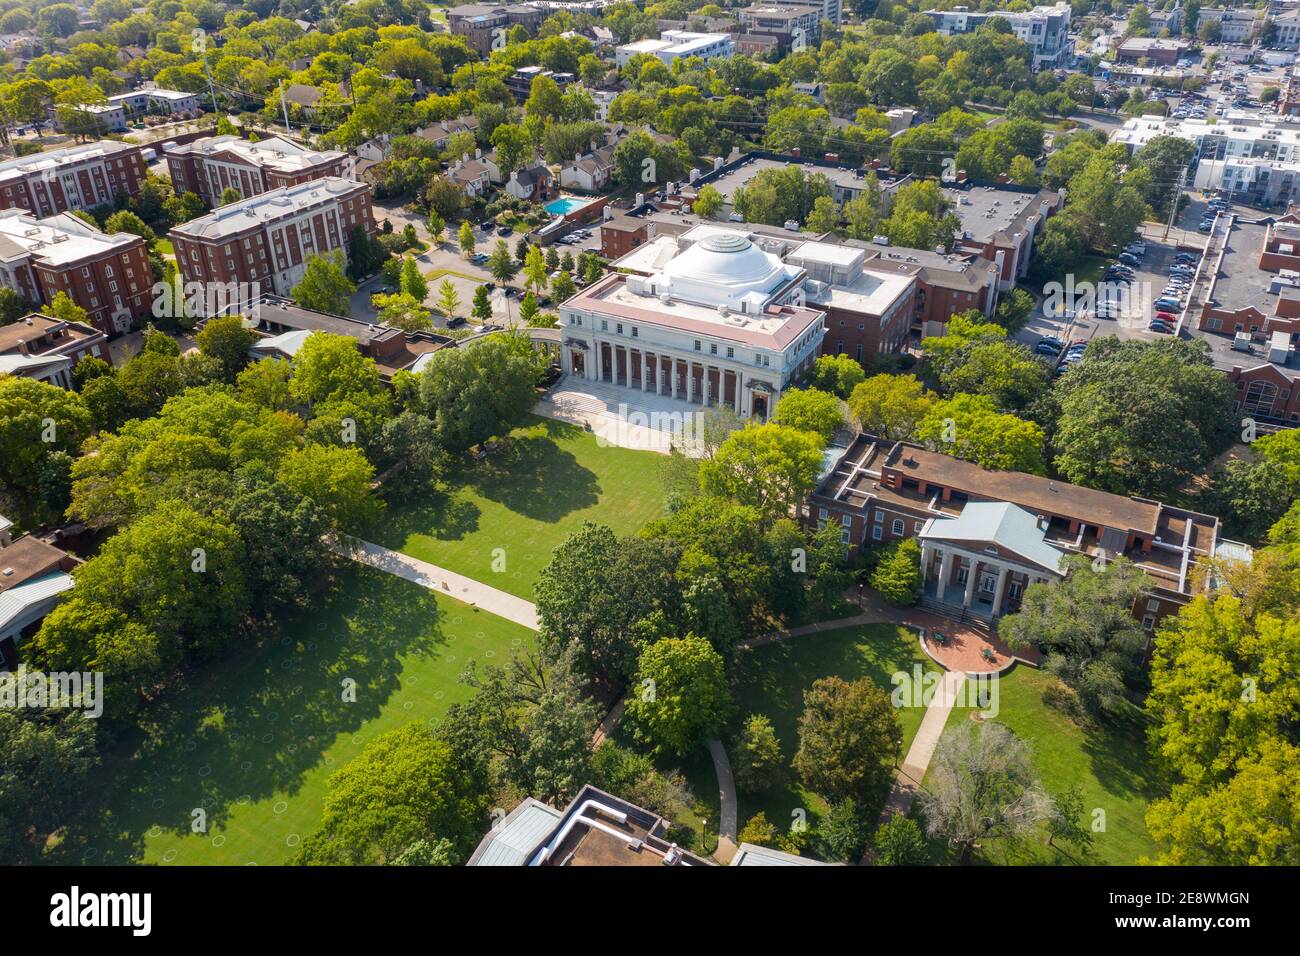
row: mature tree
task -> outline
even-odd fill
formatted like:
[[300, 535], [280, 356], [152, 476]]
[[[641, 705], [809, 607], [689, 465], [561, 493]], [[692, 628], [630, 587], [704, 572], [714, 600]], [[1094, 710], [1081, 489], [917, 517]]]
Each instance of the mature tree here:
[[1095, 567], [1093, 559], [1077, 555], [1065, 560], [1066, 579], [1045, 584], [1032, 584], [1024, 591], [1020, 612], [1003, 617], [998, 632], [1014, 647], [1033, 647], [1043, 652], [1048, 667], [1079, 692], [1081, 700], [1097, 714], [1114, 714], [1132, 708], [1124, 696], [1123, 678], [1134, 673], [1147, 636], [1132, 613], [1137, 599], [1152, 586], [1144, 572], [1121, 555]]
[[586, 672], [620, 683], [633, 676], [648, 633], [642, 621], [660, 605], [672, 589], [671, 570], [663, 550], [639, 538], [618, 539], [608, 527], [587, 522], [553, 552], [550, 560], [540, 573], [534, 589], [541, 630], [540, 645], [551, 660], [574, 651], [577, 665]]
[[1085, 854], [1090, 850], [1093, 840], [1093, 835], [1089, 823], [1089, 817], [1082, 788], [1076, 784], [1052, 797], [1053, 812], [1048, 822], [1048, 846], [1055, 846], [1057, 841], [1074, 847]]
[[1274, 531], [1275, 544], [1256, 552], [1257, 561], [1243, 570], [1248, 576], [1265, 579], [1237, 594], [1199, 595], [1174, 618], [1166, 619], [1156, 636], [1147, 713], [1155, 720], [1149, 736], [1157, 765], [1173, 783], [1168, 795], [1151, 803], [1146, 824], [1161, 847], [1159, 862], [1177, 865], [1296, 865], [1300, 860], [1300, 748], [1294, 740], [1294, 713], [1300, 694], [1300, 670], [1293, 664], [1300, 652], [1300, 589], [1295, 585], [1300, 559], [1300, 524], [1283, 520]]
[[96, 746], [96, 721], [87, 719], [79, 712], [43, 713], [26, 709], [0, 708], [0, 860], [7, 865], [37, 863], [49, 833], [63, 825], [84, 799], [99, 761]]
[[513, 335], [499, 334], [485, 338], [462, 348], [440, 350], [419, 376], [419, 396], [424, 411], [436, 422], [439, 444], [450, 453], [458, 455], [491, 438], [503, 435], [523, 423], [536, 400], [536, 361], [528, 341]]
[[242, 317], [238, 315], [212, 317], [196, 337], [200, 352], [220, 361], [224, 381], [233, 383], [239, 373], [249, 362], [248, 350], [258, 339], [257, 333], [245, 326]]
[[772, 422], [816, 435], [825, 443], [829, 442], [835, 431], [843, 426], [845, 421], [842, 403], [834, 394], [809, 387], [808, 389], [789, 389], [782, 394], [775, 407]]
[[571, 800], [592, 775], [592, 739], [601, 714], [564, 662], [546, 663], [534, 652], [516, 655], [505, 668], [489, 667], [480, 675], [472, 664], [462, 678], [476, 693], [464, 703], [453, 705], [438, 731], [461, 752], [472, 754], [506, 784], [548, 802], [561, 803]]
[[251, 364], [236, 376], [236, 391], [243, 400], [272, 411], [287, 410], [293, 403], [290, 383], [294, 373], [293, 366], [289, 362], [273, 358], [267, 358]]
[[[92, 415], [79, 395], [38, 380], [6, 375], [0, 377], [0, 485], [14, 493], [21, 517], [41, 520], [42, 478], [58, 455], [66, 456], [76, 454], [92, 426]], [[60, 510], [66, 501], [50, 502], [52, 508]]]
[[378, 318], [382, 324], [409, 332], [426, 330], [432, 327], [431, 313], [421, 302], [411, 295], [401, 292], [393, 294], [377, 294], [372, 297], [372, 303], [378, 310]]
[[418, 262], [412, 257], [408, 255], [403, 258], [400, 276], [400, 291], [421, 303], [427, 298], [429, 290], [428, 281], [420, 271]]
[[693, 211], [703, 219], [713, 219], [723, 207], [725, 200], [716, 187], [710, 184], [699, 187], [696, 198], [693, 204]]
[[344, 400], [372, 402], [379, 405], [386, 404], [387, 397], [374, 360], [362, 354], [355, 340], [346, 336], [315, 332], [306, 339], [295, 357], [293, 376], [290, 382], [290, 393], [295, 400], [307, 404], [319, 404]]
[[885, 866], [919, 866], [929, 863], [929, 854], [921, 828], [914, 820], [897, 813], [880, 826], [873, 838], [876, 865]]
[[901, 723], [887, 693], [869, 679], [848, 682], [837, 676], [817, 679], [804, 694], [804, 710], [799, 722], [799, 747], [792, 764], [806, 787], [831, 800], [850, 798], [874, 800], [889, 786], [902, 745]]
[[988, 396], [959, 394], [950, 399], [934, 403], [917, 428], [917, 436], [931, 448], [994, 470], [1010, 470], [1041, 474], [1045, 471], [1042, 458], [1043, 432], [1040, 426], [1011, 414], [999, 413]]
[[292, 290], [291, 295], [302, 307], [336, 315], [347, 315], [351, 296], [356, 290], [356, 286], [346, 274], [344, 256], [336, 250], [332, 256], [315, 255], [308, 259], [302, 279]]
[[977, 845], [990, 838], [1017, 838], [1027, 836], [1052, 815], [1052, 800], [1040, 786], [1027, 744], [1000, 723], [990, 722], [978, 727], [966, 720], [943, 732], [919, 798], [929, 836], [945, 838], [963, 864], [969, 863]]
[[837, 862], [856, 864], [862, 857], [872, 831], [872, 821], [864, 807], [857, 800], [846, 798], [835, 803], [822, 818], [817, 827], [817, 835], [823, 847], [827, 859]]
[[488, 795], [474, 787], [475, 777], [465, 774], [451, 746], [419, 723], [410, 723], [370, 741], [360, 755], [329, 777], [319, 829], [305, 840], [294, 862], [315, 865], [363, 865], [391, 862], [418, 840], [449, 840], [460, 860], [466, 858], [478, 841], [481, 821], [488, 805]]
[[308, 444], [287, 458], [279, 468], [278, 478], [296, 493], [313, 501], [327, 518], [334, 529], [349, 533], [358, 533], [373, 523], [382, 510], [383, 503], [374, 494], [371, 487], [375, 476], [374, 469], [359, 448]]
[[99, 553], [79, 567], [76, 574], [76, 596], [90, 603], [116, 608], [157, 635], [158, 658], [163, 668], [174, 666], [189, 651], [230, 645], [250, 605], [244, 566], [245, 548], [235, 528], [222, 518], [205, 516], [180, 501], [169, 500], [110, 538]]
[[865, 373], [860, 364], [847, 355], [824, 355], [817, 358], [809, 378], [810, 387], [823, 391], [832, 393], [842, 399], [847, 399], [857, 385], [865, 379]]
[[823, 441], [816, 435], [773, 423], [750, 426], [735, 432], [723, 442], [713, 457], [702, 463], [700, 470], [700, 486], [705, 493], [725, 497], [756, 507], [768, 523], [789, 515], [814, 487], [822, 464]]
[[664, 638], [652, 644], [641, 653], [627, 709], [636, 739], [659, 752], [683, 756], [717, 733], [726, 721], [731, 705], [723, 659], [706, 639], [693, 635], [680, 638]]
[[552, 283], [552, 291], [556, 302], [562, 303], [573, 297], [577, 292], [577, 286], [571, 274], [566, 271], [560, 271]]
[[462, 221], [458, 234], [458, 245], [462, 255], [468, 257], [474, 254], [476, 243], [475, 233], [472, 225], [468, 220]]
[[523, 265], [525, 287], [532, 291], [539, 292], [546, 290], [549, 275], [544, 256], [540, 248], [536, 246], [530, 246]]
[[519, 267], [505, 240], [498, 240], [485, 265], [489, 273], [498, 283], [505, 285], [518, 273]]
[[492, 319], [493, 313], [488, 291], [485, 285], [480, 285], [475, 288], [471, 313], [473, 317], [481, 323], [485, 323]]
[[444, 279], [438, 289], [437, 307], [444, 315], [451, 317], [455, 315], [460, 305], [460, 297], [455, 285], [450, 279]]
[[1069, 182], [1070, 209], [1082, 229], [1089, 246], [1098, 249], [1110, 249], [1120, 246], [1129, 239], [1148, 214], [1147, 193], [1152, 188], [1150, 172], [1144, 167], [1131, 167], [1121, 176], [1119, 166], [1129, 162], [1125, 146], [1115, 144], [1096, 152]]
[[746, 719], [740, 736], [732, 750], [731, 759], [737, 785], [744, 791], [752, 793], [764, 792], [779, 784], [784, 775], [784, 761], [780, 744], [771, 721], [766, 715], [754, 714]]
[[764, 811], [760, 811], [749, 819], [741, 829], [737, 837], [738, 842], [759, 846], [771, 847], [776, 845], [778, 841], [778, 833], [775, 825], [770, 822]]
[[1208, 463], [1230, 446], [1237, 430], [1233, 384], [1210, 361], [1206, 344], [1196, 341], [1137, 342], [1106, 339], [1091, 343], [1082, 362], [1057, 381], [1053, 394], [1061, 410], [1053, 442], [1056, 449], [1054, 464], [1067, 480], [1114, 493], [1167, 497], [1204, 472]]
[[911, 606], [920, 598], [923, 584], [921, 569], [921, 549], [915, 538], [904, 538], [888, 545], [872, 573], [870, 580], [871, 585], [890, 604], [899, 607]]
[[238, 477], [231, 496], [217, 506], [239, 533], [245, 547], [243, 567], [249, 586], [254, 613], [276, 614], [291, 609], [305, 609], [319, 586], [321, 571], [328, 565], [329, 555], [323, 539], [328, 527], [327, 516], [312, 498], [297, 493], [283, 482], [254, 476], [252, 469]]
[[920, 424], [937, 398], [929, 392], [915, 376], [882, 374], [862, 381], [853, 390], [848, 400], [848, 407], [866, 432], [888, 440], [907, 440], [914, 437]]

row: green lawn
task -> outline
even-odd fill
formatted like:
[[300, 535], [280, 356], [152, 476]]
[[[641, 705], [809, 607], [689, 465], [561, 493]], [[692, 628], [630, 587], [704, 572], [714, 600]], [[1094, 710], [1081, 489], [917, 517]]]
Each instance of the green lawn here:
[[[527, 629], [378, 571], [349, 564], [326, 600], [269, 646], [213, 666], [202, 684], [176, 694], [147, 737], [122, 740], [97, 776], [99, 797], [50, 854], [51, 863], [283, 864], [292, 856], [299, 841], [317, 827], [327, 777], [378, 735], [412, 721], [434, 721], [470, 690], [456, 681], [469, 659], [502, 661], [532, 637]], [[208, 833], [191, 833], [191, 812], [200, 806], [207, 810]], [[355, 703], [343, 703], [343, 682], [355, 681]]]
[[[737, 664], [737, 715], [725, 740], [730, 752], [745, 717], [759, 712], [771, 718], [788, 764], [798, 747], [797, 723], [803, 709], [803, 694], [818, 678], [835, 675], [850, 681], [869, 677], [889, 693], [895, 689], [890, 677], [901, 671], [912, 675], [914, 666], [920, 664], [925, 672], [940, 670], [920, 649], [916, 633], [908, 628], [884, 624], [855, 627], [799, 637], [744, 653]], [[760, 810], [780, 830], [787, 829], [798, 810], [805, 812], [810, 826], [827, 808], [821, 797], [801, 787], [791, 771], [787, 785], [761, 795], [739, 792], [739, 827]], [[910, 706], [899, 709], [904, 741], [901, 754], [905, 754], [920, 725], [925, 708]], [[886, 794], [879, 794], [881, 807]]]
[[173, 242], [168, 238], [159, 237], [155, 241], [155, 248], [158, 253], [165, 257], [175, 257]]
[[[997, 841], [982, 849], [981, 862], [1000, 864], [1059, 864], [1082, 863], [1133, 865], [1143, 856], [1154, 856], [1157, 849], [1146, 831], [1144, 820], [1147, 804], [1156, 794], [1142, 730], [1139, 726], [1097, 726], [1083, 727], [1043, 700], [1043, 692], [1054, 680], [1045, 673], [1019, 665], [1000, 681], [997, 719], [1030, 744], [1036, 769], [1048, 792], [1062, 792], [1077, 784], [1083, 790], [1086, 812], [1105, 811], [1105, 831], [1094, 833], [1092, 853], [1084, 858], [1072, 849], [1056, 850], [1037, 840], [1014, 846]], [[954, 710], [948, 726], [969, 718], [969, 712]]]
[[[390, 501], [387, 514], [371, 540], [531, 600], [533, 583], [555, 548], [587, 520], [610, 526], [618, 534], [630, 534], [663, 513], [665, 495], [660, 478], [661, 454], [598, 445], [595, 436], [574, 425], [540, 418], [512, 433], [507, 449], [484, 461], [465, 464], [450, 479], [446, 493], [411, 502]], [[494, 570], [494, 562], [504, 556], [504, 570]]]

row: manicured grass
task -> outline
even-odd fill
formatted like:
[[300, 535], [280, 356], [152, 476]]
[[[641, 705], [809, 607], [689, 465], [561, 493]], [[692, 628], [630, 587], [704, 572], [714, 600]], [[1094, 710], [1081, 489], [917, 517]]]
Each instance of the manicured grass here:
[[[1079, 864], [1134, 865], [1144, 856], [1154, 856], [1156, 848], [1145, 828], [1144, 817], [1148, 802], [1156, 795], [1142, 728], [1135, 725], [1081, 725], [1044, 700], [1044, 693], [1055, 681], [1047, 673], [1019, 665], [999, 680], [996, 719], [1029, 743], [1035, 767], [1048, 793], [1062, 793], [1076, 785], [1082, 789], [1085, 809], [1090, 821], [1095, 810], [1105, 811], [1105, 831], [1094, 833], [1091, 851], [1085, 855], [1070, 847], [1047, 847], [1046, 833], [1014, 844], [1000, 840], [989, 841], [976, 852], [973, 863], [1001, 865], [1064, 865]], [[936, 863], [955, 862], [944, 843], [932, 841], [932, 851]], [[970, 719], [969, 709], [957, 707], [948, 719], [949, 730]]]
[[155, 248], [158, 253], [165, 257], [170, 257], [174, 258], [174, 246], [170, 239], [160, 237], [155, 240]]
[[[736, 716], [729, 734], [724, 739], [730, 753], [745, 718], [752, 714], [764, 714], [771, 719], [788, 765], [798, 748], [798, 721], [803, 709], [803, 693], [819, 678], [836, 675], [846, 680], [871, 679], [890, 694], [894, 688], [891, 676], [901, 671], [910, 674], [918, 663], [924, 672], [942, 672], [920, 649], [916, 632], [904, 627], [882, 624], [856, 627], [798, 637], [743, 653], [737, 663]], [[780, 831], [788, 829], [797, 811], [803, 810], [811, 827], [828, 806], [820, 796], [803, 788], [790, 770], [786, 785], [764, 794], [739, 793], [738, 824], [742, 829], [749, 818], [761, 810]], [[925, 715], [923, 706], [905, 706], [898, 710], [903, 732], [903, 745], [899, 758], [900, 764]], [[883, 804], [885, 793], [880, 793], [878, 803], [869, 808], [873, 818]]]
[[431, 282], [443, 279], [448, 276], [454, 276], [478, 283], [486, 281], [480, 277], [472, 275], [468, 273], [449, 269], [435, 269], [423, 274], [425, 278]]
[[531, 600], [533, 584], [554, 549], [587, 520], [607, 525], [620, 535], [632, 533], [663, 513], [665, 495], [660, 476], [661, 454], [599, 445], [594, 435], [570, 424], [539, 418], [512, 433], [507, 447], [486, 460], [465, 463], [450, 478], [445, 492], [419, 501], [391, 501], [382, 526], [374, 532], [371, 540]]
[[[292, 857], [300, 840], [317, 829], [327, 778], [379, 735], [412, 721], [436, 721], [451, 703], [468, 698], [471, 690], [457, 680], [469, 660], [500, 663], [532, 637], [526, 629], [379, 571], [348, 564], [328, 596], [314, 611], [292, 623], [272, 645], [211, 666], [204, 681], [174, 696], [147, 735], [122, 740], [97, 776], [96, 794], [83, 819], [73, 825], [49, 855], [53, 863], [283, 864]], [[208, 833], [191, 833], [192, 810], [206, 808]], [[355, 702], [343, 702], [344, 681], [355, 681]]]

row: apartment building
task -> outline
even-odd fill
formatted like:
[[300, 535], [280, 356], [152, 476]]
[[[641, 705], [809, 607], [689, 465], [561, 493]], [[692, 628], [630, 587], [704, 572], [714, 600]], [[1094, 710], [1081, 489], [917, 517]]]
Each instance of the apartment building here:
[[1202, 8], [1197, 14], [1196, 29], [1199, 35], [1204, 25], [1216, 22], [1219, 26], [1218, 41], [1226, 43], [1241, 43], [1249, 41], [1263, 28], [1263, 11], [1251, 8]]
[[138, 195], [146, 174], [146, 167], [138, 145], [105, 140], [68, 147], [0, 162], [0, 209], [19, 208], [40, 217], [112, 204], [118, 194]]
[[735, 52], [732, 37], [728, 34], [696, 33], [684, 30], [669, 30], [662, 32], [659, 40], [643, 40], [618, 46], [615, 51], [616, 65], [623, 68], [634, 56], [645, 54], [655, 56], [670, 67], [675, 60], [695, 57], [706, 61], [718, 58], [730, 58]]
[[90, 324], [107, 335], [128, 331], [134, 320], [142, 320], [151, 314], [154, 279], [143, 238], [125, 233], [107, 234], [66, 212], [40, 219], [13, 208], [0, 210], [0, 284], [14, 289], [27, 303], [50, 303], [59, 292], [65, 292], [79, 306], [86, 310]]
[[244, 199], [272, 189], [296, 185], [328, 177], [348, 178], [352, 162], [347, 154], [337, 150], [315, 151], [282, 137], [269, 137], [253, 143], [232, 134], [205, 138], [167, 149], [165, 153], [171, 178], [178, 192], [189, 191], [196, 193], [210, 206], [216, 206], [225, 189], [234, 188]]
[[1064, 208], [1065, 191], [1036, 190], [1008, 185], [966, 183], [943, 189], [961, 223], [960, 233], [952, 251], [973, 253], [998, 265], [1000, 288], [1006, 290], [1027, 273], [1032, 259], [1035, 241], [1045, 227], [1048, 218]]
[[789, 51], [796, 42], [801, 42], [811, 47], [819, 43], [822, 15], [821, 7], [810, 4], [786, 4], [766, 3], [739, 10], [737, 16], [742, 35], [750, 37], [769, 37], [774, 39], [778, 50]]
[[993, 18], [1006, 20], [1016, 36], [1030, 46], [1032, 55], [1031, 67], [1035, 70], [1060, 68], [1070, 65], [1073, 43], [1069, 36], [1072, 9], [1068, 3], [1059, 3], [1053, 6], [1036, 6], [1032, 10], [1015, 12], [1006, 10], [974, 11], [962, 5], [946, 11], [932, 10], [925, 11], [935, 22], [937, 32], [945, 36], [961, 35], [974, 32], [984, 23]]
[[358, 225], [371, 235], [375, 231], [369, 186], [333, 176], [296, 185], [274, 189], [222, 207], [205, 216], [173, 228], [171, 234], [180, 273], [185, 282], [229, 284], [240, 283], [287, 298], [302, 277], [308, 259], [342, 249], [346, 257], [350, 234]]
[[535, 6], [522, 4], [504, 5], [482, 4], [467, 4], [451, 8], [448, 12], [448, 22], [451, 33], [463, 37], [471, 48], [486, 56], [494, 49], [504, 48], [506, 35], [513, 26], [522, 25], [530, 34], [534, 34], [548, 15], [546, 11]]

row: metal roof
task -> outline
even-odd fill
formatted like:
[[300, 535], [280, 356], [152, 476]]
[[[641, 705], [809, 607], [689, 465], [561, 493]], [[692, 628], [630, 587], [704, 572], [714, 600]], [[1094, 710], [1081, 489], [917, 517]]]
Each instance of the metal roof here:
[[468, 866], [523, 866], [561, 819], [561, 812], [532, 798], [527, 798], [486, 835], [468, 862]]
[[1064, 552], [1048, 544], [1034, 514], [1009, 502], [969, 502], [956, 518], [930, 518], [921, 531], [920, 538], [959, 541], [991, 542], [1060, 575]]
[[729, 866], [825, 866], [830, 864], [777, 850], [748, 843], [741, 843]]
[[[72, 576], [65, 572], [55, 572], [37, 578], [0, 593], [0, 630], [6, 628], [32, 609], [73, 587], [74, 582]], [[25, 627], [31, 620], [22, 620], [19, 627]]]

